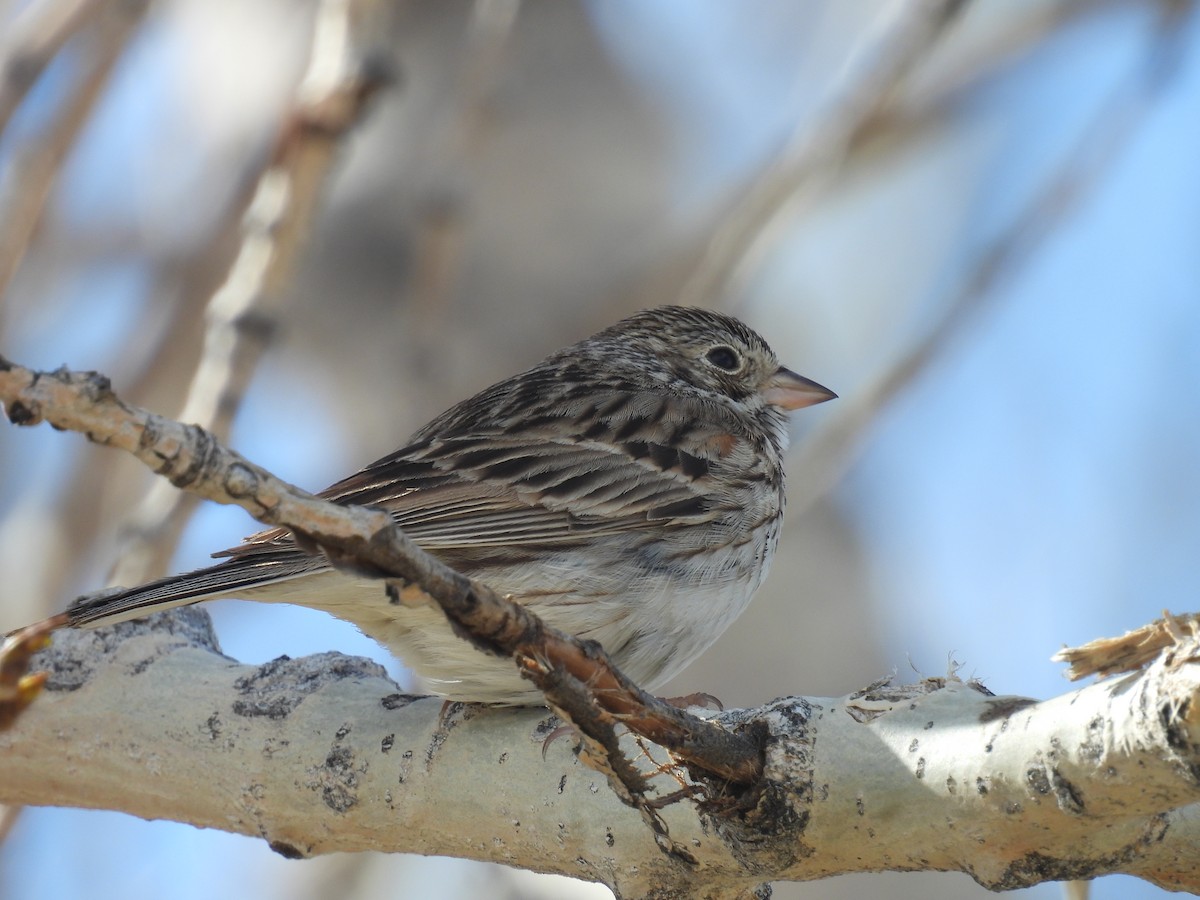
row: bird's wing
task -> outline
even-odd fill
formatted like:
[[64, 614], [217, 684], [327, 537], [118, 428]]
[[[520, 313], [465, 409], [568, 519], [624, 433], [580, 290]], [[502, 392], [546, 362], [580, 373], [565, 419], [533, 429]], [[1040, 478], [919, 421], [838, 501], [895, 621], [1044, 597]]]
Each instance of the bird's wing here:
[[[709, 501], [708, 483], [709, 461], [666, 445], [639, 440], [613, 444], [549, 438], [539, 442], [495, 435], [476, 435], [424, 442], [387, 457], [323, 491], [319, 496], [339, 503], [380, 506], [389, 510], [400, 527], [427, 551], [449, 551], [492, 546], [566, 546], [656, 522], [701, 522], [716, 514]], [[242, 557], [277, 551], [294, 543], [284, 528], [253, 534], [244, 544], [217, 555]]]
[[[461, 437], [419, 443], [382, 460], [322, 492], [320, 496], [340, 503], [380, 506], [389, 509], [398, 525], [425, 549], [442, 553], [450, 564], [475, 554], [502, 551], [506, 556], [580, 544], [600, 535], [645, 527], [650, 522], [700, 522], [714, 516], [706, 490], [707, 462], [660, 444], [637, 441], [616, 445], [558, 440], [530, 441], [527, 435], [521, 439], [492, 436]], [[326, 559], [304, 553], [286, 529], [274, 529], [254, 535], [237, 547], [214, 555], [232, 557], [217, 565], [98, 596], [80, 597], [67, 612], [73, 625], [109, 624], [213, 597], [229, 596], [328, 570]]]

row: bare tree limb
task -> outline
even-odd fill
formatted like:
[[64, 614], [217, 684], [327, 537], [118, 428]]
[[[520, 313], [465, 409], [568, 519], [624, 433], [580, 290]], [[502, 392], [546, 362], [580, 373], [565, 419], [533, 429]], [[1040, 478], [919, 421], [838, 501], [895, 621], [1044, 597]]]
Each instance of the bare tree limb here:
[[[559, 742], [543, 753], [544, 736], [557, 724], [543, 709], [489, 709], [456, 703], [443, 716], [440, 702], [403, 696], [374, 662], [331, 654], [246, 667], [219, 654], [206, 614], [192, 607], [97, 631], [57, 633], [54, 646], [35, 660], [50, 673], [43, 695], [0, 740], [0, 801], [119, 809], [148, 818], [167, 818], [259, 837], [288, 857], [367, 849], [469, 857], [604, 882], [622, 897], [728, 897], [746, 894], [764, 880], [808, 880], [848, 872], [895, 870], [962, 871], [993, 890], [1121, 872], [1176, 890], [1200, 891], [1200, 644], [1189, 634], [1142, 672], [1089, 686], [1045, 702], [1000, 696], [950, 677], [904, 686], [878, 685], [843, 698], [789, 698], [719, 716], [725, 728], [762, 731], [766, 749], [763, 780], [737, 813], [713, 803], [680, 802], [660, 810], [673, 839], [688, 848], [690, 860], [661, 852], [652, 832]], [[693, 783], [678, 773], [656, 774], [645, 759], [639, 769], [662, 793]]]

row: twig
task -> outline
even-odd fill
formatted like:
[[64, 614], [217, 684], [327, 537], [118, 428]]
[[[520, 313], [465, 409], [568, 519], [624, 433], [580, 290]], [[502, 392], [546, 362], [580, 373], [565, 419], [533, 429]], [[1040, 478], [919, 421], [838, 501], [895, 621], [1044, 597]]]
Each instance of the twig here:
[[683, 303], [712, 306], [729, 284], [753, 267], [777, 237], [782, 212], [792, 216], [808, 194], [804, 194], [829, 175], [844, 159], [850, 146], [889, 100], [906, 74], [928, 55], [930, 48], [965, 5], [964, 0], [922, 0], [914, 3], [885, 6], [875, 22], [875, 32], [859, 44], [845, 66], [824, 113], [799, 128], [776, 157], [742, 194], [733, 209], [722, 216], [722, 223], [682, 291]]
[[0, 42], [0, 134], [5, 130], [12, 115], [45, 68], [66, 42], [105, 6], [100, 0], [36, 0], [27, 5], [6, 27]]
[[450, 98], [441, 105], [442, 112], [431, 129], [431, 139], [425, 144], [422, 169], [427, 183], [420, 204], [413, 256], [414, 269], [409, 286], [410, 304], [416, 315], [417, 341], [434, 330], [434, 319], [444, 312], [457, 280], [464, 247], [464, 210], [469, 194], [470, 170], [479, 153], [489, 119], [488, 112], [520, 7], [520, 0], [474, 0], [459, 67]]
[[794, 508], [805, 508], [827, 493], [854, 461], [856, 448], [883, 408], [910, 386], [963, 330], [1001, 297], [1000, 288], [1081, 203], [1136, 131], [1136, 127], [1168, 80], [1170, 62], [1177, 57], [1171, 45], [1179, 39], [1172, 7], [1163, 17], [1157, 40], [1150, 41], [1141, 67], [1130, 81], [1118, 86], [1077, 140], [1073, 150], [1063, 155], [1063, 163], [1021, 214], [982, 250], [936, 324], [866, 389], [844, 405], [824, 429], [814, 434], [790, 465], [807, 476], [788, 499]]
[[[879, 107], [871, 121], [865, 124], [849, 151], [851, 156], [879, 141], [901, 141], [927, 131], [932, 124], [944, 123], [969, 104], [978, 88], [1004, 68], [1015, 63], [1039, 41], [1062, 32], [1082, 20], [1099, 16], [1120, 8], [1146, 8], [1147, 0], [1058, 0], [1052, 3], [1032, 6], [1017, 16], [1006, 17], [999, 25], [1001, 29], [989, 34], [986, 44], [969, 54], [959, 52], [953, 61], [937, 69], [935, 77], [922, 78], [919, 85]], [[1181, 0], [1149, 0], [1165, 11]]]
[[[148, 6], [148, 0], [128, 0], [103, 6], [103, 13], [87, 34], [88, 57], [78, 76], [74, 89], [58, 111], [55, 119], [38, 138], [19, 151], [4, 179], [8, 186], [8, 196], [0, 198], [0, 296], [6, 291], [38, 227], [53, 185], [67, 153], [71, 150], [129, 37], [139, 24]], [[77, 27], [79, 20], [69, 19], [66, 23]]]

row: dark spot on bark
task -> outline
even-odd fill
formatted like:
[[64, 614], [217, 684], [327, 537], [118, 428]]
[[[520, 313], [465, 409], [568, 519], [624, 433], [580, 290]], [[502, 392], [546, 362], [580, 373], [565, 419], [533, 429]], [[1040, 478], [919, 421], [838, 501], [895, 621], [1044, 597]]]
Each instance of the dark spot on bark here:
[[558, 793], [560, 794], [564, 793], [567, 780], [567, 775], [563, 774], [560, 778], [558, 785]]
[[989, 789], [988, 787], [987, 780], [982, 776], [976, 778], [976, 791], [982, 796], [987, 794]]
[[[1174, 702], [1167, 702], [1159, 705], [1159, 719], [1164, 729], [1167, 745], [1187, 758], [1194, 755], [1194, 748], [1189, 740], [1187, 724], [1190, 710], [1190, 699], [1184, 698]], [[1194, 782], [1200, 782], [1200, 765], [1189, 763], [1187, 769]]]
[[606, 845], [611, 848], [611, 847], [615, 846], [615, 838], [611, 830], [612, 829], [606, 829], [605, 840]]
[[321, 789], [323, 802], [335, 812], [344, 813], [357, 803], [356, 791], [358, 784], [358, 779], [353, 751], [347, 747], [334, 747], [327, 756], [322, 768], [322, 785]]
[[13, 425], [23, 426], [36, 424], [40, 419], [40, 412], [37, 406], [32, 404], [28, 405], [20, 401], [10, 402], [5, 407], [6, 413], [9, 420]]
[[925, 774], [926, 762], [925, 757], [918, 758], [915, 774], [917, 779], [923, 779]]
[[293, 845], [282, 841], [270, 841], [268, 845], [271, 850], [285, 858], [291, 860], [305, 859], [305, 853]]
[[335, 733], [335, 740], [343, 740], [347, 735], [351, 733], [352, 729], [348, 723], [344, 723]]
[[232, 712], [236, 715], [247, 717], [264, 717], [271, 720], [280, 720], [286, 718], [298, 703], [282, 696], [273, 698], [253, 701], [236, 700], [232, 706]]
[[381, 752], [386, 754], [394, 747], [394, 734], [385, 735], [381, 742]]
[[988, 701], [979, 717], [980, 723], [986, 723], [1005, 718], [1017, 711], [1036, 704], [1034, 699], [1019, 697], [1004, 697]]
[[860, 817], [865, 815], [865, 801], [861, 795], [856, 798], [855, 804], [857, 813]]
[[[160, 658], [161, 654], [156, 653], [130, 665], [129, 670], [130, 676], [135, 676], [143, 674], [150, 666]], [[182, 644], [176, 644], [175, 647], [186, 646]], [[167, 648], [168, 650], [174, 648]]]
[[1076, 814], [1083, 814], [1085, 807], [1083, 796], [1080, 790], [1055, 767], [1049, 770], [1049, 783], [1052, 788], [1059, 807], [1065, 812]]
[[984, 887], [994, 891], [1007, 891], [1052, 881], [1090, 880], [1099, 876], [1127, 869], [1130, 862], [1144, 856], [1146, 847], [1161, 840], [1170, 826], [1165, 812], [1152, 818], [1141, 832], [1127, 844], [1101, 856], [1084, 859], [1058, 859], [1033, 851], [1017, 860], [995, 879], [985, 881], [975, 876]]
[[1099, 763], [1105, 754], [1105, 742], [1103, 737], [1106, 723], [1104, 716], [1098, 715], [1088, 722], [1088, 739], [1080, 745], [1080, 752], [1083, 757]]
[[957, 790], [957, 784], [956, 779], [952, 776], [948, 776], [946, 780], [946, 785], [948, 793], [952, 795], [956, 794]]
[[1028, 769], [1026, 775], [1027, 782], [1032, 790], [1041, 795], [1048, 795], [1051, 790], [1048, 774], [1044, 766], [1038, 765]]
[[912, 753], [917, 751], [919, 748], [919, 743], [918, 739], [914, 738], [910, 743], [908, 747], [908, 752]]
[[296, 660], [281, 656], [259, 667], [252, 673], [234, 680], [234, 688], [240, 695], [231, 708], [236, 715], [251, 717], [261, 716], [273, 719], [286, 718], [306, 697], [329, 683], [348, 679], [356, 681], [367, 678], [386, 677], [386, 671], [375, 662], [338, 653], [322, 653]]
[[403, 708], [415, 701], [416, 697], [405, 694], [395, 693], [384, 696], [380, 701], [382, 706], [388, 710], [395, 710]]
[[210, 739], [215, 741], [220, 735], [222, 731], [222, 724], [218, 712], [214, 712], [204, 723], [204, 728]]

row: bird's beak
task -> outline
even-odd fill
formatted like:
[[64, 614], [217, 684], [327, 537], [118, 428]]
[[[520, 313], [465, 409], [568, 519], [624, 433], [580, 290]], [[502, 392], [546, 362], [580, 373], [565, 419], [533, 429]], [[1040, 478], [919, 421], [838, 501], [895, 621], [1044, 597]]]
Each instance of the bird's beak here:
[[837, 398], [835, 393], [827, 388], [784, 367], [780, 367], [776, 373], [767, 381], [763, 393], [763, 398], [767, 403], [789, 411], [795, 410]]

